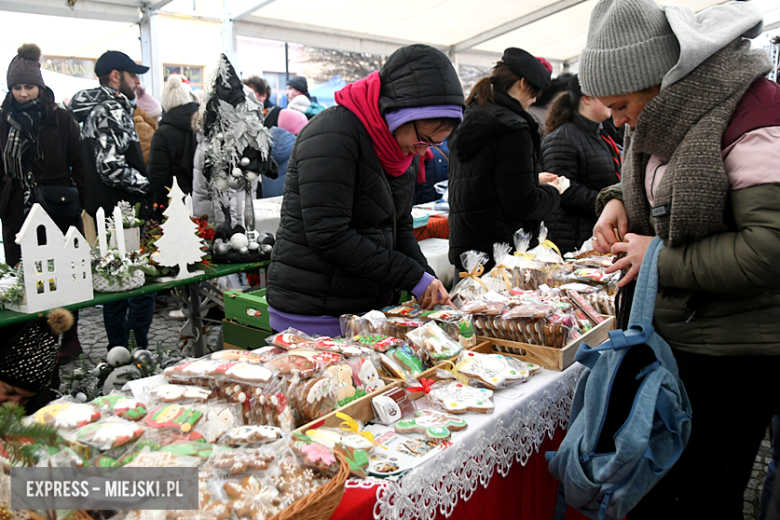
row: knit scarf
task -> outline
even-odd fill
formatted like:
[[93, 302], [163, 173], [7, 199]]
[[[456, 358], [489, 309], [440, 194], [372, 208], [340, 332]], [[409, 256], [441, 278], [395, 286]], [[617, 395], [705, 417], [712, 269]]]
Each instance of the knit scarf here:
[[[370, 136], [375, 151], [385, 172], [394, 177], [398, 177], [404, 174], [409, 168], [415, 156], [414, 154], [405, 156], [390, 130], [386, 122], [379, 112], [379, 100], [381, 85], [379, 72], [373, 72], [367, 77], [347, 85], [335, 94], [335, 100], [337, 104], [348, 109], [358, 117]], [[420, 169], [424, 180], [425, 165], [420, 160]], [[418, 171], [418, 181], [420, 175]]]
[[[669, 247], [693, 243], [711, 234], [725, 231], [724, 215], [729, 186], [721, 155], [721, 137], [738, 102], [754, 80], [770, 71], [769, 59], [762, 50], [751, 51], [749, 42], [738, 39], [714, 54], [686, 76], [661, 92], [646, 104], [637, 122], [636, 129], [626, 135], [626, 153], [622, 173], [623, 195], [631, 232], [660, 236]], [[648, 217], [651, 213], [644, 182], [646, 168], [650, 155], [656, 155], [669, 164], [654, 197], [656, 207], [670, 204], [671, 212], [655, 218], [652, 227]]]
[[21, 182], [23, 186], [27, 186], [29, 182], [24, 171], [23, 162], [43, 157], [39, 139], [41, 122], [44, 110], [42, 100], [39, 98], [22, 104], [13, 99], [6, 117], [9, 124], [8, 139], [4, 151], [4, 163], [7, 174]]

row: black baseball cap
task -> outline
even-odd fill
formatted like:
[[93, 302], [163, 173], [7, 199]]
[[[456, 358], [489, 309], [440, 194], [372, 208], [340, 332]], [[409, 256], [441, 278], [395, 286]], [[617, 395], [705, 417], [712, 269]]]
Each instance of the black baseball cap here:
[[127, 55], [119, 51], [115, 51], [111, 50], [106, 52], [99, 57], [95, 65], [95, 73], [98, 77], [108, 74], [113, 70], [125, 71], [140, 74], [146, 73], [149, 69], [149, 67], [137, 64]]

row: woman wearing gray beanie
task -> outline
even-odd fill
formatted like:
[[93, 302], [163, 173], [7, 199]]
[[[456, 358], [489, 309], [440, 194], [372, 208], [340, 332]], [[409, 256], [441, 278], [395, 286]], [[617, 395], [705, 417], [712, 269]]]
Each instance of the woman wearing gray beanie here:
[[673, 350], [693, 411], [693, 429], [689, 444], [676, 465], [630, 514], [628, 518], [742, 518], [743, 496], [761, 440], [780, 399], [780, 269], [780, 205], [780, 86], [763, 78], [770, 69], [768, 57], [743, 38], [760, 34], [763, 19], [756, 8], [745, 2], [731, 2], [694, 13], [688, 6], [659, 6], [652, 0], [600, 0], [592, 13], [587, 43], [581, 57], [580, 80], [584, 94], [597, 97], [612, 110], [615, 125], [628, 124], [621, 184], [602, 190], [596, 208], [602, 214], [594, 229], [595, 247], [599, 252], [626, 255], [607, 271], [626, 271], [621, 281], [619, 320], [625, 328], [630, 284], [639, 271], [646, 247], [655, 235], [666, 243], [658, 258], [659, 286], [653, 325]]

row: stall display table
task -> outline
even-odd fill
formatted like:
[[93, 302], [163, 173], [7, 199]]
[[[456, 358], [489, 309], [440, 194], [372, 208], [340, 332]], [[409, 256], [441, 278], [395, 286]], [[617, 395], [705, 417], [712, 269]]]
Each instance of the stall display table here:
[[448, 239], [449, 237], [449, 221], [447, 213], [440, 215], [432, 215], [429, 217], [427, 225], [414, 229], [414, 234], [418, 241], [431, 238]]
[[[147, 284], [139, 288], [130, 291], [113, 293], [95, 293], [95, 297], [91, 300], [63, 306], [70, 310], [75, 310], [104, 304], [167, 289], [184, 286], [184, 299], [190, 315], [189, 323], [194, 341], [193, 353], [197, 358], [205, 354], [205, 342], [202, 332], [202, 322], [200, 304], [200, 299], [202, 295], [214, 300], [214, 288], [204, 282], [208, 280], [236, 273], [254, 271], [267, 267], [269, 261], [249, 263], [212, 265], [206, 273], [181, 280], [176, 280]], [[41, 313], [31, 313], [27, 314], [6, 310], [0, 310], [0, 327], [16, 323], [21, 323], [36, 318]]]
[[[461, 416], [469, 422], [469, 428], [452, 436], [452, 444], [438, 456], [429, 460], [396, 480], [373, 478], [347, 481], [347, 491], [331, 520], [367, 519], [384, 520], [417, 520], [438, 518], [475, 519], [499, 519], [548, 520], [553, 517], [557, 488], [556, 482], [548, 472], [544, 452], [556, 449], [562, 439], [568, 421], [574, 390], [583, 366], [575, 363], [563, 372], [543, 370], [526, 383], [497, 391], [494, 396], [495, 411], [491, 414], [469, 413]], [[586, 518], [570, 508], [566, 519]]]

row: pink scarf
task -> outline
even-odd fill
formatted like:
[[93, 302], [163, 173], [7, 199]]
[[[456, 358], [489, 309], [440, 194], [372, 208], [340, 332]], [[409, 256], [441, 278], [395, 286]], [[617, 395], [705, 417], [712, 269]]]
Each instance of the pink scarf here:
[[[414, 158], [414, 154], [408, 156], [404, 155], [393, 134], [389, 131], [387, 123], [380, 114], [378, 105], [381, 86], [379, 72], [373, 72], [367, 77], [347, 85], [335, 94], [335, 100], [337, 104], [348, 109], [358, 117], [370, 135], [374, 149], [379, 159], [383, 169], [388, 174], [398, 178], [408, 170]], [[421, 159], [418, 174], [418, 183], [421, 175], [424, 183], [425, 175], [425, 167]]]

